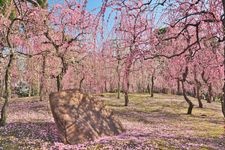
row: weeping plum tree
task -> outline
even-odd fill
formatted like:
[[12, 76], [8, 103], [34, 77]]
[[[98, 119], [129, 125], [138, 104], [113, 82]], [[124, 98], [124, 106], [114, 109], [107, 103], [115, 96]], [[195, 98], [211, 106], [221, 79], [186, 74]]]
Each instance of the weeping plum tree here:
[[[29, 13], [24, 13], [24, 10], [27, 9], [27, 5], [24, 5], [24, 1], [22, 2], [18, 2], [11, 0], [2, 0], [1, 2], [0, 0], [1, 22], [1, 34], [3, 38], [1, 39], [1, 43], [2, 47], [1, 51], [6, 54], [6, 57], [3, 59], [7, 59], [6, 68], [5, 66], [4, 85], [4, 95], [5, 101], [2, 107], [1, 112], [0, 125], [3, 126], [6, 124], [7, 114], [7, 110], [8, 102], [10, 101], [11, 97], [11, 79], [13, 63], [15, 56], [19, 51], [15, 49], [20, 46], [19, 44], [23, 43], [20, 38], [20, 36], [25, 36], [21, 34], [23, 34], [24, 22], [28, 22], [28, 18], [32, 11], [32, 9], [29, 15]], [[41, 7], [45, 7], [47, 6], [47, 2], [46, 0], [36, 1], [30, 1], [30, 0], [26, 2], [34, 2], [37, 6], [41, 5]], [[20, 32], [15, 32], [18, 31]]]
[[124, 80], [123, 87], [125, 102], [124, 106], [128, 106], [129, 100], [128, 93], [129, 95], [130, 83], [130, 76], [132, 68], [132, 64], [139, 59], [140, 54], [140, 50], [143, 48], [143, 44], [147, 41], [148, 41], [148, 36], [145, 35], [151, 31], [151, 20], [145, 20], [148, 15], [148, 14], [145, 10], [148, 8], [139, 8], [139, 4], [134, 2], [130, 2], [124, 1], [125, 2], [120, 2], [120, 5], [117, 4], [118, 8], [117, 8], [119, 16], [118, 17], [114, 28], [116, 33], [120, 38], [121, 44], [122, 42], [124, 52], [126, 55], [124, 58]]
[[[59, 59], [61, 66], [58, 74], [53, 76], [56, 78], [57, 86], [57, 90], [59, 91], [63, 89], [62, 80], [67, 71], [69, 67], [69, 64], [74, 63], [76, 63], [77, 60], [74, 58], [79, 58], [79, 54], [81, 56], [85, 54], [85, 50], [81, 50], [84, 49], [88, 42], [87, 39], [85, 43], [81, 43], [82, 40], [85, 41], [85, 36], [87, 38], [91, 36], [91, 31], [92, 25], [91, 27], [92, 16], [80, 8], [79, 8], [78, 4], [76, 4], [70, 3], [72, 4], [62, 5], [63, 6], [53, 8], [53, 9], [48, 16], [49, 20], [46, 24], [46, 31], [44, 34], [46, 38], [45, 44], [50, 44], [54, 50], [54, 55]], [[77, 7], [79, 9], [74, 10], [73, 7]], [[60, 12], [60, 14], [56, 13]], [[54, 28], [51, 27], [54, 26]]]

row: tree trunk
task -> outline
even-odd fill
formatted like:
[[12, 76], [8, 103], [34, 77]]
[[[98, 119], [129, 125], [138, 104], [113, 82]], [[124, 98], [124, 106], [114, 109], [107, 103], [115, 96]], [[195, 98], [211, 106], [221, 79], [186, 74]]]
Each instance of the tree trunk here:
[[[221, 98], [221, 104], [223, 116], [225, 117], [225, 100], [224, 96], [225, 98], [224, 94]], [[223, 88], [224, 90], [225, 88], [225, 83]]]
[[125, 106], [128, 106], [129, 100], [128, 96], [128, 92], [127, 91], [124, 93], [125, 99]]
[[207, 103], [211, 103], [212, 97], [212, 85], [213, 84], [209, 83], [209, 78], [206, 78], [205, 76], [205, 72], [203, 69], [202, 75], [201, 73], [202, 79], [205, 83], [207, 85], [208, 89], [207, 98], [206, 96]]
[[125, 102], [125, 106], [128, 106], [129, 100], [128, 94], [129, 90], [129, 79], [127, 79], [126, 88], [124, 94]]
[[118, 75], [117, 89], [117, 99], [120, 99], [121, 86], [120, 83], [120, 75]]
[[197, 91], [194, 85], [193, 90], [193, 97], [196, 98], [197, 98], [197, 92], [195, 91]]
[[213, 96], [213, 100], [215, 103], [216, 100], [216, 96]]
[[10, 55], [8, 64], [6, 69], [5, 78], [5, 100], [2, 108], [1, 111], [0, 126], [4, 126], [6, 124], [7, 116], [7, 112], [8, 102], [10, 101], [11, 97], [11, 69], [14, 57], [14, 55], [12, 52]]
[[131, 66], [131, 64], [128, 64], [127, 69], [126, 67], [125, 78], [125, 86], [123, 87], [125, 87], [124, 91], [125, 105], [126, 106], [128, 106], [129, 101], [129, 97], [128, 96], [130, 83], [129, 82], [129, 78]]
[[79, 90], [82, 91], [82, 84], [85, 78], [84, 76], [83, 76], [79, 83]]
[[181, 82], [182, 84], [183, 95], [185, 100], [188, 104], [189, 105], [188, 109], [187, 114], [192, 114], [192, 110], [194, 106], [193, 104], [187, 96], [186, 93], [185, 86], [184, 85], [184, 81]]
[[151, 97], [155, 96], [154, 95], [154, 75], [152, 75], [151, 80]]
[[107, 87], [107, 81], [105, 79], [104, 84], [104, 91], [107, 93], [108, 92]]
[[56, 77], [57, 83], [57, 90], [58, 92], [62, 90], [63, 89], [62, 86], [62, 82], [61, 84], [62, 78], [61, 73]]
[[194, 78], [196, 89], [196, 94], [199, 105], [199, 108], [203, 108], [203, 105], [201, 101], [200, 91], [201, 87], [201, 83], [200, 82], [197, 78], [197, 74], [196, 65], [194, 67]]
[[65, 61], [63, 56], [60, 56], [61, 61], [62, 65], [62, 67], [61, 71], [57, 77], [56, 76], [57, 80], [56, 78], [57, 82], [57, 90], [60, 91], [63, 89], [62, 80], [64, 76], [65, 75], [68, 68], [68, 66], [66, 62]]
[[225, 117], [225, 106], [224, 102], [220, 103], [222, 104], [222, 112]]
[[148, 82], [147, 89], [148, 93], [151, 94], [150, 84]]
[[192, 114], [192, 110], [194, 106], [190, 99], [187, 97], [184, 83], [186, 80], [188, 73], [188, 68], [186, 65], [185, 70], [186, 71], [182, 74], [182, 78], [183, 77], [181, 81], [182, 85], [183, 95], [185, 100], [188, 104], [189, 105], [188, 109], [187, 114]]
[[[224, 61], [223, 63], [224, 71], [224, 80], [223, 83], [224, 81], [223, 85], [224, 83], [223, 90], [223, 97], [221, 101], [222, 108], [222, 112], [225, 118], [225, 40], [223, 44], [224, 44], [224, 57], [223, 55], [224, 59], [223, 57]], [[225, 19], [224, 15], [222, 19], [223, 27], [223, 35], [225, 35]], [[225, 14], [225, 0], [222, 0], [223, 7], [223, 11]]]
[[29, 92], [28, 97], [31, 97], [32, 95], [32, 85], [30, 84], [29, 88]]
[[47, 93], [44, 93], [44, 88], [45, 80], [45, 76], [46, 62], [46, 55], [42, 55], [42, 60], [43, 58], [42, 62], [41, 73], [40, 85], [39, 90], [40, 101], [43, 101], [43, 96]]
[[200, 86], [198, 84], [196, 88], [196, 93], [199, 106], [199, 108], [203, 108], [203, 106], [200, 95]]
[[212, 86], [211, 82], [208, 86], [208, 92], [207, 103], [211, 103], [213, 95], [212, 94]]
[[180, 95], [181, 94], [180, 89], [180, 82], [178, 78], [177, 81], [177, 95]]
[[121, 86], [120, 82], [121, 84], [120, 70], [119, 68], [120, 64], [120, 56], [118, 51], [118, 60], [116, 70], [118, 78], [117, 85], [117, 98], [120, 99]]
[[2, 83], [3, 85], [3, 80], [0, 80], [0, 98], [3, 97], [3, 88]]

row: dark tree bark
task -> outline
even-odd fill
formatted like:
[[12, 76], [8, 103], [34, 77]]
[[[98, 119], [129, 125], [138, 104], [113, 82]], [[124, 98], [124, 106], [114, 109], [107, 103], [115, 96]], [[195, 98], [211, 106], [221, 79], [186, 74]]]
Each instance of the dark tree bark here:
[[14, 53], [13, 55], [12, 51], [9, 57], [9, 61], [6, 68], [5, 79], [5, 100], [3, 105], [1, 111], [0, 126], [4, 126], [6, 124], [7, 114], [7, 110], [8, 102], [10, 101], [11, 97], [11, 70], [13, 62], [14, 57]]
[[189, 105], [188, 109], [187, 114], [192, 114], [192, 110], [194, 106], [193, 104], [187, 96], [186, 93], [184, 82], [183, 81], [181, 82], [182, 84], [183, 95], [185, 100], [188, 104]]
[[105, 92], [108, 92], [107, 85], [107, 81], [105, 79], [104, 84], [104, 88]]
[[[224, 94], [221, 98], [221, 104], [223, 116], [225, 117], [225, 103], [224, 96], [225, 98]], [[224, 84], [223, 91], [225, 89], [225, 85]]]
[[121, 64], [121, 58], [119, 49], [117, 49], [117, 65], [116, 70], [118, 79], [117, 84], [117, 98], [120, 99], [121, 87], [121, 72], [120, 68]]
[[150, 84], [148, 82], [147, 89], [148, 93], [151, 94]]
[[121, 86], [120, 83], [120, 75], [118, 76], [119, 78], [117, 84], [117, 99], [120, 99]]
[[211, 103], [213, 94], [212, 89], [212, 84], [211, 83], [207, 83], [209, 82], [209, 78], [206, 78], [205, 75], [205, 71], [203, 71], [201, 75], [202, 76], [202, 80], [204, 81], [207, 86], [208, 90], [208, 96], [206, 97], [207, 103]]
[[199, 107], [199, 108], [203, 108], [203, 105], [201, 100], [200, 91], [201, 87], [201, 83], [197, 78], [197, 73], [196, 66], [194, 66], [194, 77], [196, 89], [196, 96], [198, 101]]
[[63, 89], [61, 81], [62, 81], [62, 77], [61, 73], [56, 77], [57, 85], [57, 91], [61, 91]]
[[177, 95], [180, 95], [181, 94], [180, 87], [180, 81], [181, 80], [177, 79]]
[[216, 100], [216, 96], [213, 96], [213, 100], [215, 103]]
[[11, 97], [11, 71], [13, 63], [14, 57], [14, 52], [12, 44], [10, 42], [11, 29], [12, 29], [14, 23], [20, 19], [16, 18], [15, 19], [11, 21], [10, 25], [7, 31], [6, 39], [8, 47], [10, 51], [8, 65], [7, 63], [6, 69], [4, 81], [5, 86], [4, 84], [5, 91], [4, 89], [5, 94], [4, 98], [5, 98], [4, 104], [3, 105], [1, 111], [0, 126], [4, 126], [6, 123], [7, 116], [7, 112], [8, 102], [10, 101]]
[[125, 86], [123, 87], [125, 87], [124, 91], [125, 105], [126, 106], [128, 106], [129, 101], [128, 92], [129, 94], [129, 89], [130, 85], [129, 80], [130, 71], [131, 67], [131, 63], [129, 64], [128, 65], [126, 69], [125, 76]]
[[203, 108], [203, 105], [201, 100], [200, 91], [200, 87], [201, 87], [198, 83], [196, 89], [197, 101], [198, 99], [199, 108]]
[[[223, 65], [224, 69], [224, 79], [223, 83], [224, 81], [223, 85], [224, 83], [223, 90], [223, 95], [221, 101], [222, 108], [222, 112], [225, 118], [225, 40], [224, 42], [224, 61]], [[225, 17], [224, 15], [222, 19], [223, 27], [223, 33], [225, 37]], [[222, 0], [223, 7], [223, 11], [225, 14], [225, 0]]]
[[84, 74], [83, 76], [79, 83], [79, 91], [82, 91], [82, 85], [85, 78]]
[[30, 83], [29, 88], [28, 98], [29, 97], [33, 96], [32, 95], [32, 85]]
[[3, 92], [4, 90], [3, 91], [4, 85], [3, 87], [4, 81], [2, 80], [0, 80], [0, 97], [3, 97]]
[[62, 66], [61, 72], [60, 72], [56, 78], [57, 82], [57, 90], [60, 91], [63, 89], [62, 80], [64, 76], [65, 75], [68, 68], [68, 66], [66, 62], [65, 61], [64, 56], [59, 56], [61, 60]]
[[155, 96], [154, 95], [154, 73], [151, 78], [151, 97]]
[[211, 102], [213, 98], [212, 99], [213, 95], [212, 89], [212, 85], [213, 84], [209, 83], [208, 88], [208, 94], [207, 103], [211, 103]]
[[128, 106], [129, 100], [128, 94], [129, 90], [129, 86], [130, 84], [129, 83], [129, 79], [126, 84], [127, 87], [124, 93], [125, 102], [125, 106]]
[[44, 87], [45, 81], [45, 77], [46, 63], [46, 56], [48, 55], [44, 54], [42, 55], [42, 59], [41, 74], [40, 85], [39, 89], [39, 93], [40, 99], [38, 100], [43, 101], [43, 96], [47, 93], [44, 93]]
[[194, 85], [193, 90], [193, 97], [196, 98], [197, 98], [197, 93], [196, 95], [197, 91], [196, 93], [196, 87]]
[[192, 110], [194, 106], [194, 105], [191, 101], [187, 96], [185, 86], [185, 84], [184, 84], [186, 80], [188, 73], [188, 68], [186, 65], [185, 71], [182, 75], [183, 79], [181, 81], [182, 85], [183, 95], [185, 100], [188, 104], [189, 105], [188, 109], [187, 114], [192, 114]]

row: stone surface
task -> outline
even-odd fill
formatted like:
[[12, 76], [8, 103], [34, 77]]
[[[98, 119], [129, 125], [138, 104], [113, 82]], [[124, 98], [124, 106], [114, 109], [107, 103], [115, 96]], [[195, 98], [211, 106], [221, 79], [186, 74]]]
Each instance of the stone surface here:
[[59, 131], [62, 141], [67, 144], [73, 144], [82, 143], [87, 141], [94, 140], [101, 136], [105, 136], [116, 135], [123, 132], [123, 128], [121, 124], [113, 115], [112, 111], [106, 109], [103, 102], [87, 95], [83, 94], [77, 90], [66, 90], [61, 92], [51, 93], [49, 97], [50, 103], [51, 108], [54, 119]]

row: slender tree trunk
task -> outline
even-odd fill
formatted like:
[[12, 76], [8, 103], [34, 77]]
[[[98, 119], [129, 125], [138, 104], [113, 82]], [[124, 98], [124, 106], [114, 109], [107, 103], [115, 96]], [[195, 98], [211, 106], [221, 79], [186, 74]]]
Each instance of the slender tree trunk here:
[[[225, 97], [224, 95], [221, 97], [221, 107], [222, 107], [222, 112], [224, 117], [225, 117], [225, 98], [224, 98]], [[225, 83], [223, 89], [225, 91]], [[225, 93], [224, 94], [225, 94]]]
[[45, 81], [45, 77], [46, 63], [46, 55], [42, 55], [42, 57], [43, 61], [42, 59], [41, 73], [40, 85], [39, 90], [40, 101], [43, 101], [43, 96], [47, 93], [44, 93], [44, 87]]
[[155, 96], [154, 95], [154, 73], [151, 78], [151, 97]]
[[120, 83], [120, 75], [118, 75], [117, 89], [117, 98], [120, 99], [121, 86]]
[[108, 92], [107, 87], [107, 81], [105, 79], [104, 84], [104, 89], [106, 93]]
[[186, 65], [185, 70], [186, 71], [182, 74], [182, 78], [183, 77], [181, 81], [182, 85], [183, 95], [185, 100], [188, 104], [189, 105], [188, 109], [187, 114], [192, 114], [192, 110], [194, 106], [190, 99], [187, 97], [184, 83], [186, 80], [188, 73], [188, 68]]
[[79, 83], [79, 91], [82, 91], [82, 85], [85, 78], [85, 76], [83, 76]]
[[189, 105], [188, 109], [187, 114], [192, 114], [192, 110], [194, 106], [193, 104], [187, 96], [186, 93], [185, 86], [184, 85], [184, 81], [181, 82], [182, 84], [183, 95], [185, 100], [188, 104]]
[[151, 94], [150, 84], [148, 82], [147, 89], [148, 93]]
[[209, 78], [206, 78], [205, 76], [205, 72], [203, 69], [202, 75], [201, 73], [202, 79], [205, 83], [207, 85], [208, 91], [207, 98], [206, 96], [207, 103], [211, 103], [212, 97], [212, 85], [213, 84], [209, 83]]
[[62, 85], [61, 81], [62, 83], [62, 74], [61, 73], [56, 77], [57, 83], [57, 90], [58, 92], [62, 90], [63, 89]]
[[[223, 90], [223, 97], [221, 101], [222, 108], [222, 112], [225, 118], [225, 40], [223, 44], [224, 44], [224, 61], [223, 65], [224, 69], [224, 80], [223, 83], [224, 81], [223, 85], [224, 83]], [[224, 15], [222, 20], [223, 26], [223, 34], [225, 37], [225, 17]], [[223, 7], [223, 11], [225, 14], [225, 0], [222, 0]]]
[[224, 102], [221, 102], [222, 108], [222, 112], [225, 117], [225, 106]]
[[195, 85], [193, 88], [193, 97], [196, 98], [197, 98], [197, 91]]
[[180, 82], [178, 78], [177, 81], [177, 95], [180, 95], [181, 91], [180, 90]]
[[6, 124], [7, 116], [7, 112], [8, 102], [10, 101], [11, 97], [11, 69], [14, 57], [14, 53], [13, 55], [12, 51], [9, 57], [9, 61], [7, 65], [5, 76], [5, 100], [2, 108], [1, 111], [0, 126], [4, 126]]
[[199, 108], [203, 108], [203, 106], [200, 95], [200, 86], [198, 84], [196, 88], [196, 93], [199, 106]]
[[60, 91], [63, 89], [62, 80], [64, 76], [65, 75], [68, 68], [68, 66], [66, 62], [65, 61], [63, 56], [60, 56], [61, 61], [62, 65], [62, 67], [61, 71], [57, 77], [56, 76], [57, 84], [57, 90]]
[[129, 101], [128, 92], [129, 91], [125, 91], [124, 93], [125, 101], [125, 106], [128, 106]]
[[117, 65], [116, 70], [118, 79], [117, 84], [117, 98], [120, 99], [121, 87], [121, 83], [120, 70], [120, 58], [121, 60], [120, 55], [118, 50], [117, 52]]
[[212, 96], [214, 97], [212, 98], [215, 103], [216, 100], [216, 96]]
[[196, 89], [196, 94], [199, 106], [199, 108], [203, 108], [203, 104], [202, 103], [200, 94], [201, 84], [199, 80], [197, 79], [197, 75], [196, 64], [194, 67], [194, 78]]
[[125, 105], [126, 106], [128, 106], [129, 100], [128, 94], [129, 92], [130, 83], [129, 82], [129, 78], [131, 66], [131, 64], [128, 64], [125, 74], [125, 86], [123, 87], [125, 87], [124, 91]]
[[208, 86], [208, 92], [207, 103], [211, 103], [213, 95], [212, 97], [212, 86], [211, 82]]
[[32, 93], [32, 85], [29, 85], [29, 92], [28, 97], [31, 97]]
[[2, 84], [3, 80], [0, 80], [0, 99], [3, 95], [3, 88]]
[[124, 94], [125, 102], [125, 106], [128, 106], [129, 100], [128, 94], [129, 90], [129, 79], [128, 79], [126, 84], [126, 88]]

